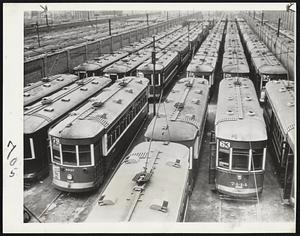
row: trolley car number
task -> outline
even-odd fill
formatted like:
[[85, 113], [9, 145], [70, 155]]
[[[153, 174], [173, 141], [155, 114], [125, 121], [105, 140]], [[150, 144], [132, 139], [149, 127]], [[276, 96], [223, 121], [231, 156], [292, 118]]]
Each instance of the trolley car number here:
[[7, 161], [9, 161], [9, 165], [11, 168], [10, 172], [9, 173], [9, 177], [14, 177], [16, 173], [15, 172], [18, 168], [15, 167], [15, 165], [17, 161], [17, 157], [11, 157], [11, 155], [13, 151], [16, 147], [16, 145], [14, 145], [12, 141], [9, 141], [7, 145], [7, 147], [12, 146], [7, 156]]
[[60, 180], [60, 167], [58, 166], [53, 165], [53, 177], [59, 180]]
[[224, 141], [220, 141], [220, 147], [227, 149], [231, 148], [230, 147], [230, 142]]

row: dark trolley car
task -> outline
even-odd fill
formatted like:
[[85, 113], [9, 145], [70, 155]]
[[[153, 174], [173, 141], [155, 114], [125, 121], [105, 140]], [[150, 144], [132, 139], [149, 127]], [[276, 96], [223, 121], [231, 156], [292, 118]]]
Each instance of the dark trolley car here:
[[49, 95], [74, 82], [79, 78], [78, 76], [70, 74], [57, 74], [59, 75], [55, 75], [47, 77], [42, 78], [42, 80], [35, 83], [29, 84], [27, 84], [24, 88], [24, 106], [27, 106], [32, 104], [38, 101], [42, 98]]
[[87, 99], [103, 89], [111, 83], [110, 79], [102, 77], [90, 77], [83, 80], [79, 80], [75, 83], [63, 89], [48, 97], [44, 97], [41, 101], [36, 103], [29, 107], [30, 106], [24, 107], [24, 180], [34, 180], [46, 175], [49, 171], [48, 152], [48, 128], [73, 109], [81, 104]]
[[270, 147], [273, 149], [273, 159], [277, 168], [277, 172], [280, 178], [280, 182], [282, 189], [282, 197], [285, 202], [293, 204], [295, 203], [295, 155], [295, 106], [294, 85], [293, 81], [280, 80], [282, 81], [271, 81], [266, 84], [266, 95], [264, 107], [264, 114], [268, 130]]
[[144, 78], [126, 77], [114, 84], [73, 112], [63, 120], [50, 129], [49, 133], [51, 156], [53, 167], [53, 183], [56, 188], [66, 191], [87, 191], [96, 188], [102, 183], [107, 173], [113, 164], [120, 160], [120, 156], [136, 133], [148, 114], [148, 80]]

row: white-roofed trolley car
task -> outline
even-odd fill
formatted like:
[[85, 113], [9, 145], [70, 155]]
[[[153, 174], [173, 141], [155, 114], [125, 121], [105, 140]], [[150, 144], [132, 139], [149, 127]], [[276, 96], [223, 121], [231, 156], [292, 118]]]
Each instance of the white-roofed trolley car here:
[[198, 161], [207, 115], [207, 111], [209, 95], [209, 88], [207, 79], [195, 78], [184, 78], [179, 80], [169, 94], [164, 103], [160, 105], [157, 114], [150, 123], [145, 133], [146, 140], [167, 141], [183, 144], [189, 148], [193, 158], [192, 159], [193, 174], [191, 182], [192, 186], [194, 185], [194, 179], [196, 178], [198, 167]]
[[27, 106], [32, 104], [36, 102], [42, 98], [49, 95], [74, 82], [79, 79], [79, 77], [75, 75], [69, 74], [57, 74], [59, 75], [55, 75], [47, 77], [42, 78], [42, 80], [35, 83], [27, 84], [24, 88], [24, 106]]
[[24, 180], [34, 180], [45, 176], [49, 171], [49, 164], [48, 157], [49, 159], [48, 138], [48, 128], [69, 112], [76, 107], [82, 104], [87, 99], [103, 89], [111, 83], [110, 79], [102, 77], [88, 77], [83, 80], [79, 80], [69, 86], [64, 88], [48, 97], [44, 97], [42, 100], [24, 108]]
[[135, 146], [119, 167], [106, 187], [102, 192], [99, 199], [92, 209], [85, 222], [91, 223], [114, 222], [153, 222], [162, 223], [183, 221], [186, 211], [189, 194], [189, 178], [191, 167], [191, 161], [192, 155], [188, 148], [180, 144], [170, 142], [168, 143], [153, 141], [149, 150], [150, 142], [143, 142]]
[[240, 38], [236, 22], [232, 21], [234, 22], [228, 22], [226, 33], [223, 58], [222, 66], [223, 78], [225, 78], [228, 76], [235, 77], [233, 76], [242, 77], [249, 77], [250, 73], [249, 67], [246, 58], [242, 44]]
[[118, 61], [106, 68], [104, 70], [105, 75], [114, 81], [118, 80], [126, 76], [135, 76], [137, 67], [140, 65], [150, 57], [151, 57], [151, 50], [149, 49], [145, 49], [138, 52], [132, 54]]
[[212, 135], [209, 177], [209, 182], [214, 185], [217, 191], [226, 195], [233, 197], [257, 197], [262, 192], [265, 168], [267, 139], [267, 132], [262, 110], [259, 104], [254, 86], [250, 79], [238, 77], [231, 77], [223, 79], [220, 83], [215, 122], [215, 143], [213, 143], [214, 139]]
[[240, 35], [248, 55], [250, 56], [250, 60], [253, 67], [255, 80], [254, 81], [258, 92], [260, 97], [260, 101], [264, 103], [265, 93], [265, 89], [266, 83], [272, 80], [288, 80], [288, 73], [287, 71], [278, 60], [264, 43], [260, 41], [257, 35], [253, 33], [253, 31], [248, 26], [246, 22], [239, 22], [238, 24], [240, 31]]
[[117, 61], [127, 56], [128, 54], [129, 53], [125, 52], [120, 51], [112, 54], [106, 54], [83, 63], [73, 68], [74, 75], [75, 74], [77, 74], [80, 78], [84, 78], [86, 77], [102, 75], [104, 69]]
[[294, 162], [295, 154], [295, 106], [294, 85], [293, 81], [282, 80], [278, 81], [271, 81], [266, 84], [266, 95], [264, 107], [264, 114], [268, 130], [270, 147], [272, 147], [272, 154], [275, 165], [280, 178], [280, 182], [282, 189], [282, 197], [285, 202], [293, 204], [295, 203], [295, 160]]
[[148, 80], [144, 78], [130, 77], [125, 77], [120, 81], [103, 90], [103, 92], [90, 100], [63, 120], [50, 129], [49, 134], [51, 150], [51, 156], [53, 168], [53, 183], [56, 188], [66, 191], [87, 191], [98, 187], [103, 181], [105, 176], [111, 167], [119, 160], [122, 153], [130, 142], [138, 130], [148, 114]]
[[224, 22], [219, 21], [204, 41], [200, 47], [196, 54], [192, 59], [190, 63], [187, 68], [187, 77], [199, 77], [207, 79], [210, 87], [214, 85], [215, 73], [216, 66], [219, 56], [219, 52], [223, 36], [225, 26]]

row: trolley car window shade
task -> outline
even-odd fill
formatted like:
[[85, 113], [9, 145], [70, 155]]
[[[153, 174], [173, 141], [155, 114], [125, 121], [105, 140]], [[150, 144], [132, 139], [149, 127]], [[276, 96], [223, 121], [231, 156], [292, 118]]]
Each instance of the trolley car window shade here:
[[229, 166], [230, 149], [229, 151], [229, 149], [227, 150], [220, 149], [220, 152], [218, 154], [218, 166], [220, 167], [227, 168], [228, 170]]
[[53, 155], [53, 161], [59, 164], [61, 163], [60, 152], [60, 151], [53, 148], [52, 147]]
[[92, 161], [91, 163], [91, 154], [90, 145], [79, 145], [79, 165], [91, 165]]
[[232, 158], [232, 169], [235, 170], [243, 170], [247, 171], [248, 170], [249, 156], [249, 149], [241, 149], [235, 148], [233, 149]]
[[62, 152], [63, 164], [68, 165], [72, 165], [76, 166], [77, 164], [76, 153], [76, 149], [75, 145], [62, 145]]
[[[263, 168], [263, 159], [264, 149], [253, 149], [252, 152], [252, 157], [253, 163], [251, 163], [251, 168], [252, 172], [254, 170], [262, 170]], [[253, 170], [253, 166], [254, 164], [254, 168]]]

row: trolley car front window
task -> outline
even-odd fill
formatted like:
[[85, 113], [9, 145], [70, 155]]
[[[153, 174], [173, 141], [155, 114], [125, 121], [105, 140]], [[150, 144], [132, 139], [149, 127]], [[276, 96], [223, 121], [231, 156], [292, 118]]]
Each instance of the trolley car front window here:
[[[254, 170], [262, 170], [263, 166], [263, 159], [264, 149], [253, 149], [252, 152], [252, 158], [253, 162], [251, 164], [251, 168], [252, 172]], [[254, 164], [254, 168], [253, 170], [253, 166]]]
[[228, 151], [226, 150], [227, 151], [223, 150], [225, 151], [220, 151], [218, 157], [218, 166], [221, 167], [225, 168], [229, 168], [229, 159], [230, 153], [228, 149]]
[[76, 166], [77, 164], [76, 153], [76, 149], [74, 145], [62, 145], [62, 152], [63, 164], [68, 165], [72, 165]]
[[249, 149], [241, 149], [235, 148], [233, 149], [232, 158], [232, 169], [239, 170], [248, 170], [249, 158]]
[[79, 165], [91, 165], [91, 154], [90, 145], [79, 145]]

